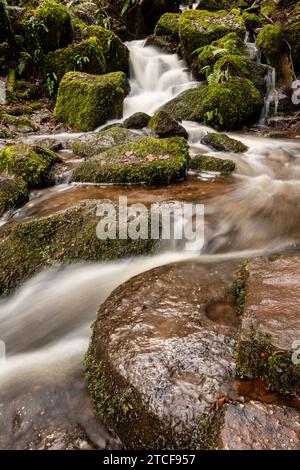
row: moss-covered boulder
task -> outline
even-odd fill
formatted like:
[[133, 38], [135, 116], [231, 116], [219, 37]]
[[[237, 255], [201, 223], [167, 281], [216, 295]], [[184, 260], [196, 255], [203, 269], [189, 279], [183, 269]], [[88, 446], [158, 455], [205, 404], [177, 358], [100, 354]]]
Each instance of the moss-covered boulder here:
[[198, 88], [190, 89], [183, 92], [179, 94], [179, 95], [163, 105], [160, 109], [168, 113], [174, 119], [177, 121], [188, 120], [192, 120], [193, 108], [196, 102], [198, 102], [200, 89], [203, 87]]
[[70, 13], [67, 7], [60, 2], [53, 0], [43, 0], [36, 10], [34, 15], [36, 19], [42, 26], [39, 30], [40, 39], [44, 50], [49, 51], [64, 47], [73, 41], [73, 30]]
[[23, 178], [10, 174], [6, 173], [0, 173], [0, 217], [9, 209], [18, 206], [27, 201], [28, 197], [28, 191], [27, 186]]
[[1, 248], [0, 253], [0, 291], [4, 293], [8, 292], [19, 284], [27, 279], [44, 266], [53, 265], [59, 263], [67, 263], [79, 261], [97, 261], [136, 255], [140, 255], [152, 252], [157, 244], [157, 240], [130, 240], [110, 239], [102, 240], [97, 237], [96, 228], [100, 220], [97, 214], [97, 208], [101, 207], [101, 201], [81, 203], [73, 207], [53, 215], [35, 220], [18, 223], [14, 222], [6, 225], [0, 229]]
[[233, 7], [233, 2], [229, 0], [200, 0], [197, 7], [198, 10], [217, 11], [223, 10], [227, 10], [231, 8], [232, 5]]
[[112, 32], [107, 32], [107, 41], [108, 45], [112, 35], [117, 38], [120, 44], [119, 54], [113, 54], [111, 50], [107, 51], [107, 47], [104, 49], [101, 41], [95, 35], [78, 43], [75, 43], [63, 49], [57, 50], [48, 54], [45, 61], [45, 71], [48, 73], [54, 73], [59, 81], [65, 73], [72, 71], [81, 71], [93, 74], [102, 74], [117, 71], [121, 71], [128, 72], [128, 50]]
[[255, 62], [249, 58], [244, 56], [238, 55], [232, 55], [228, 54], [221, 58], [215, 63], [212, 74], [208, 76], [209, 83], [217, 82], [223, 77], [227, 78], [231, 76], [241, 77], [246, 78], [252, 81], [258, 90], [264, 95], [266, 91], [266, 80], [265, 80], [268, 70], [267, 66]]
[[279, 69], [280, 65], [281, 56], [284, 48], [283, 39], [282, 29], [280, 25], [274, 24], [268, 24], [260, 31], [257, 37], [257, 45], [262, 52], [265, 60], [267, 64]]
[[252, 122], [256, 120], [259, 116], [263, 102], [261, 94], [250, 80], [244, 78], [234, 77], [230, 77], [228, 82], [204, 86], [184, 92], [161, 108], [178, 120], [190, 120], [202, 123], [208, 124], [219, 130], [228, 130], [235, 129]]
[[174, 41], [179, 41], [179, 22], [180, 16], [179, 14], [171, 13], [165, 13], [159, 20], [155, 28], [155, 35], [160, 36], [165, 36], [173, 40]]
[[139, 140], [141, 136], [127, 129], [117, 127], [113, 127], [99, 132], [82, 134], [81, 136], [72, 143], [72, 149], [73, 153], [79, 156], [84, 157], [91, 157], [101, 153], [113, 147], [132, 142]]
[[123, 113], [123, 103], [126, 96], [130, 90], [130, 86], [126, 75], [122, 72], [115, 72], [103, 75], [92, 75], [79, 72], [69, 72], [63, 78], [60, 84], [54, 113], [54, 117], [57, 121], [74, 126], [83, 131], [90, 131], [103, 124], [109, 119], [121, 118]]
[[53, 176], [52, 169], [55, 163], [59, 163], [60, 159], [57, 154], [47, 149], [40, 147], [21, 144], [17, 144], [15, 145], [9, 146], [0, 151], [0, 172], [7, 172], [24, 179], [29, 188], [33, 188], [45, 186], [53, 183]]
[[207, 45], [231, 32], [235, 32], [237, 36], [243, 39], [246, 31], [244, 22], [241, 16], [238, 15], [233, 12], [228, 13], [227, 11], [211, 12], [199, 10], [188, 10], [181, 15], [180, 20], [179, 33], [184, 55], [188, 63], [191, 64], [193, 60], [195, 51], [200, 48]]
[[208, 156], [201, 155], [197, 155], [190, 159], [189, 169], [201, 172], [214, 172], [226, 174], [233, 172], [235, 169], [235, 164], [232, 160], [224, 159]]
[[262, 22], [262, 17], [254, 13], [250, 13], [246, 11], [245, 11], [241, 13], [244, 20], [247, 31], [251, 31], [261, 26]]
[[123, 126], [124, 128], [133, 129], [142, 129], [148, 126], [149, 122], [151, 118], [148, 114], [141, 112], [137, 112], [132, 115], [123, 122]]
[[184, 127], [181, 125], [167, 113], [164, 111], [157, 111], [150, 120], [148, 125], [151, 130], [160, 138], [172, 137], [177, 136], [182, 137], [188, 140], [188, 134]]
[[235, 33], [229, 33], [220, 39], [212, 42], [212, 43], [202, 48], [198, 56], [197, 67], [197, 77], [202, 80], [205, 80], [208, 75], [213, 71], [213, 67], [216, 62], [221, 58], [227, 55], [236, 55], [243, 56], [246, 52], [244, 43], [242, 39]]
[[207, 145], [218, 151], [225, 152], [242, 153], [248, 150], [248, 147], [241, 142], [235, 139], [229, 137], [225, 134], [213, 133], [207, 133], [201, 141], [202, 144]]
[[178, 137], [166, 139], [156, 139], [149, 137], [144, 137], [136, 143], [131, 143], [115, 147], [93, 158], [86, 161], [76, 168], [73, 175], [73, 181], [77, 182], [100, 183], [109, 183], [122, 184], [137, 183], [155, 186], [167, 184], [183, 179], [185, 176], [189, 154], [187, 144], [185, 139]]

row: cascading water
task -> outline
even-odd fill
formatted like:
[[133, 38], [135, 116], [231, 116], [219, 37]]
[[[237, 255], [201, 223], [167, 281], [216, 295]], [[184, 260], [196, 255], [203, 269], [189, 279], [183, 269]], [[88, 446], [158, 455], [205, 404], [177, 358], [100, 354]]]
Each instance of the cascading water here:
[[128, 117], [136, 112], [142, 111], [152, 115], [159, 107], [183, 91], [190, 88], [198, 86], [198, 82], [192, 81], [191, 73], [187, 70], [185, 62], [180, 60], [176, 54], [164, 54], [155, 47], [144, 47], [145, 41], [134, 41], [127, 43], [130, 53], [131, 83], [131, 94], [125, 99], [124, 108], [124, 118]]
[[[27, 282], [11, 297], [0, 302], [0, 340], [4, 340], [7, 346], [7, 359], [0, 369], [1, 402], [4, 410], [0, 416], [1, 448], [31, 447], [32, 427], [54, 429], [58, 427], [80, 425], [94, 444], [100, 447], [116, 445], [94, 417], [87, 403], [87, 394], [84, 379], [83, 355], [87, 348], [90, 325], [95, 318], [97, 309], [113, 289], [133, 276], [157, 266], [196, 258], [200, 262], [213, 262], [234, 257], [239, 258], [281, 250], [296, 243], [300, 238], [300, 212], [298, 208], [300, 168], [300, 147], [298, 142], [273, 140], [239, 134], [238, 138], [250, 148], [244, 155], [219, 153], [220, 158], [230, 158], [237, 162], [237, 171], [233, 176], [205, 182], [200, 175], [184, 183], [160, 189], [131, 188], [127, 190], [132, 199], [137, 201], [180, 200], [206, 203], [206, 242], [203, 255], [182, 250], [162, 253], [155, 256], [105, 264], [83, 265], [46, 269]], [[129, 43], [132, 75], [131, 83], [132, 91], [125, 103], [125, 117], [139, 110], [150, 114], [178, 93], [195, 85], [183, 62], [175, 55], [167, 55], [152, 47], [143, 48], [143, 41]], [[113, 198], [121, 192], [119, 188], [74, 188], [49, 189], [25, 206], [23, 217], [41, 215], [32, 209], [40, 202], [40, 210], [47, 206], [47, 200], [55, 199], [54, 208], [59, 208], [58, 198], [65, 204], [68, 199]], [[193, 122], [182, 122], [189, 133], [191, 154], [216, 154], [200, 143], [202, 136], [211, 129]], [[16, 416], [25, 408], [30, 415], [17, 434], [14, 425]], [[275, 81], [273, 74], [271, 78], [273, 88]]]
[[266, 81], [266, 89], [267, 87], [266, 95], [264, 101], [264, 106], [260, 120], [260, 124], [263, 125], [266, 123], [266, 120], [270, 113], [270, 108], [271, 104], [274, 104], [274, 110], [273, 114], [277, 114], [279, 99], [279, 94], [276, 88], [276, 71], [274, 67], [268, 66], [268, 71], [265, 79]]

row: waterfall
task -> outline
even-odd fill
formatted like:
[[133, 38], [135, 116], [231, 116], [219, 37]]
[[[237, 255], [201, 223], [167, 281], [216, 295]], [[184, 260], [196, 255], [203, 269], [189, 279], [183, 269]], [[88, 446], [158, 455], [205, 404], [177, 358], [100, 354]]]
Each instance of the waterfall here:
[[278, 110], [279, 96], [278, 90], [276, 88], [276, 71], [274, 67], [268, 66], [268, 71], [266, 77], [265, 77], [267, 89], [266, 94], [264, 101], [264, 105], [260, 119], [260, 125], [266, 125], [266, 120], [270, 113], [270, 107], [273, 102], [274, 104], [274, 114], [276, 115]]
[[247, 50], [247, 53], [250, 59], [255, 60], [256, 60], [256, 62], [260, 64], [261, 62], [261, 52], [257, 45], [255, 41], [255, 37], [254, 36], [254, 41], [251, 41], [251, 37], [249, 32], [247, 31], [246, 33], [244, 42]]
[[125, 118], [137, 112], [146, 112], [151, 115], [166, 102], [170, 100], [183, 91], [195, 87], [199, 86], [199, 82], [193, 81], [191, 73], [187, 69], [185, 62], [179, 58], [176, 54], [167, 54], [154, 47], [145, 47], [145, 41], [138, 40], [127, 43], [130, 53], [131, 94], [125, 99], [124, 106], [124, 116]]

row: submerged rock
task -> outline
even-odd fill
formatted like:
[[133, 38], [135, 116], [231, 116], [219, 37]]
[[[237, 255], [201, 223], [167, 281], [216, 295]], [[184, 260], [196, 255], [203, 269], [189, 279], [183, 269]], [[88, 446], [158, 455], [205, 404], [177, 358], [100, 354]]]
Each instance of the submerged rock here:
[[248, 150], [248, 147], [239, 141], [229, 137], [225, 134], [213, 133], [207, 133], [201, 141], [202, 144], [207, 145], [219, 151], [223, 152], [227, 152], [242, 153]]
[[27, 201], [28, 197], [28, 191], [27, 186], [23, 178], [13, 175], [5, 173], [0, 173], [0, 218], [7, 210], [17, 206]]
[[118, 127], [112, 127], [106, 130], [98, 132], [83, 134], [77, 139], [72, 143], [72, 149], [73, 153], [79, 156], [84, 157], [91, 157], [101, 153], [113, 147], [123, 144], [136, 141], [142, 138], [141, 136], [132, 132], [129, 130]]
[[190, 170], [195, 170], [201, 172], [211, 172], [230, 173], [235, 170], [235, 164], [232, 160], [224, 159], [208, 156], [197, 155], [191, 158], [189, 166]]
[[129, 256], [146, 254], [153, 251], [158, 241], [149, 239], [143, 240], [98, 239], [96, 232], [96, 228], [100, 218], [97, 214], [97, 208], [101, 207], [103, 201], [81, 202], [73, 207], [50, 216], [18, 223], [13, 222], [0, 228], [0, 241], [1, 245], [0, 256], [0, 292], [4, 293], [8, 292], [21, 282], [26, 280], [42, 267], [64, 262], [94, 261], [107, 260]]
[[167, 113], [164, 111], [158, 111], [150, 120], [148, 125], [151, 130], [160, 138], [164, 138], [178, 136], [183, 138], [188, 139], [188, 134], [184, 127], [181, 125]]
[[29, 189], [32, 188], [46, 186], [53, 184], [53, 171], [52, 173], [53, 165], [61, 161], [57, 154], [50, 150], [37, 146], [32, 146], [24, 144], [15, 144], [17, 145], [6, 146], [0, 153], [0, 172], [8, 172], [16, 176], [23, 178]]
[[241, 309], [243, 315], [237, 362], [237, 372], [239, 377], [253, 380], [263, 376], [270, 389], [283, 394], [289, 394], [300, 395], [300, 382], [299, 345], [300, 331], [299, 298], [300, 260], [299, 255], [294, 255], [271, 259], [257, 258], [247, 263], [240, 277], [242, 281], [239, 290], [239, 297]]
[[123, 126], [124, 128], [133, 129], [142, 129], [148, 126], [149, 122], [151, 118], [152, 117], [147, 114], [142, 112], [137, 112], [132, 115], [123, 122]]
[[139, 141], [118, 146], [104, 152], [86, 161], [76, 168], [73, 175], [73, 181], [77, 182], [126, 184], [131, 183], [142, 183], [155, 186], [159, 185], [168, 184], [185, 178], [186, 169], [189, 155], [188, 151], [188, 147], [185, 139], [178, 137], [166, 139], [156, 139], [149, 137], [143, 137]]
[[199, 264], [187, 263], [182, 265], [167, 266], [155, 269], [136, 277], [117, 289], [108, 299], [100, 309], [87, 359], [87, 377], [89, 381], [89, 389], [99, 414], [106, 423], [114, 428], [127, 448], [132, 449], [146, 448], [155, 449], [194, 449], [213, 448], [217, 447], [218, 433], [223, 411], [218, 411], [212, 406], [218, 398], [227, 394], [234, 378], [235, 331], [238, 324], [232, 296], [233, 271], [235, 263], [224, 263], [207, 267]]
[[69, 72], [63, 78], [60, 84], [54, 113], [54, 117], [57, 121], [74, 126], [79, 129], [85, 131], [91, 131], [102, 124], [104, 124], [108, 119], [121, 118], [123, 113], [123, 102], [130, 89], [130, 85], [126, 76], [123, 72], [115, 72], [104, 75], [93, 75], [77, 72]]

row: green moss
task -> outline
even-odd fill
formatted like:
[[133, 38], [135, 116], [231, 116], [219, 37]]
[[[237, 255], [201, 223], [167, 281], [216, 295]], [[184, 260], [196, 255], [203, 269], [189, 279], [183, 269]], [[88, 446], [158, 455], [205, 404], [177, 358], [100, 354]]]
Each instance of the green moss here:
[[169, 13], [164, 13], [166, 14], [162, 15], [157, 24], [155, 28], [155, 34], [158, 36], [166, 36], [170, 38], [175, 41], [179, 41], [179, 22], [180, 16], [179, 14]]
[[155, 113], [150, 120], [148, 126], [155, 134], [161, 138], [171, 137], [176, 136], [182, 137], [186, 139], [188, 138], [188, 134], [184, 127], [182, 126], [166, 112], [161, 110]]
[[261, 17], [253, 13], [250, 13], [245, 11], [241, 13], [244, 20], [246, 28], [249, 31], [253, 29], [259, 28], [262, 22], [262, 21]]
[[[90, 131], [103, 124], [109, 119], [121, 118], [123, 113], [123, 102], [130, 89], [129, 83], [126, 75], [122, 72], [116, 72], [100, 76], [86, 74], [78, 72], [69, 72], [63, 78], [60, 84], [54, 114], [54, 118], [58, 121], [74, 126], [83, 131]], [[84, 95], [84, 102], [82, 98]]]
[[21, 282], [23, 282], [44, 266], [60, 263], [67, 263], [79, 261], [92, 261], [109, 260], [127, 256], [140, 255], [153, 252], [158, 242], [150, 239], [146, 240], [114, 240], [108, 239], [103, 241], [96, 236], [96, 227], [100, 219], [96, 214], [97, 203], [83, 203], [75, 207], [54, 215], [31, 221], [7, 224], [0, 229], [1, 248], [0, 253], [0, 291], [7, 293]]
[[177, 97], [173, 99], [169, 102], [162, 106], [161, 110], [165, 111], [177, 121], [188, 120], [192, 120], [193, 109], [199, 98], [199, 93], [201, 88], [197, 88], [193, 89], [190, 89], [183, 92]]
[[25, 182], [22, 178], [7, 174], [8, 173], [0, 173], [0, 217], [9, 209], [20, 205], [25, 202], [28, 198], [28, 193], [27, 186]]
[[31, 188], [45, 186], [54, 182], [51, 174], [51, 170], [54, 164], [59, 161], [58, 155], [49, 150], [35, 146], [18, 144], [6, 147], [0, 152], [0, 172], [6, 172], [23, 178], [30, 189]]
[[242, 18], [238, 15], [224, 11], [215, 12], [215, 13], [204, 11], [192, 10], [188, 10], [181, 15], [180, 20], [180, 26], [179, 30], [180, 34], [180, 39], [187, 62], [191, 65], [193, 58], [193, 53], [200, 48], [207, 45], [231, 32], [235, 32], [242, 40], [245, 34], [245, 26]]
[[6, 113], [0, 113], [0, 119], [1, 123], [7, 126], [16, 128], [17, 129], [28, 128], [34, 130], [35, 128], [34, 124], [31, 122], [30, 118], [29, 118], [25, 116], [16, 116]]
[[142, 183], [155, 186], [163, 184], [168, 184], [184, 178], [188, 159], [188, 147], [185, 140], [178, 137], [160, 140], [148, 137], [144, 137], [136, 143], [132, 143], [112, 148], [112, 149], [102, 153], [96, 158], [86, 161], [76, 169], [73, 175], [73, 181], [79, 182], [128, 184], [129, 183]]
[[234, 33], [230, 33], [218, 40], [213, 42], [209, 45], [203, 47], [198, 56], [198, 62], [197, 67], [198, 71], [198, 77], [203, 80], [213, 71], [213, 67], [216, 62], [221, 58], [227, 55], [241, 56], [245, 54], [245, 46], [243, 41]]
[[43, 0], [36, 10], [35, 13], [35, 17], [39, 23], [44, 26], [39, 30], [41, 44], [44, 50], [47, 51], [58, 49], [67, 45], [73, 40], [73, 29], [69, 12], [66, 6], [55, 0]]
[[210, 85], [199, 88], [198, 99], [194, 104], [194, 108], [191, 116], [192, 120], [202, 123], [208, 124], [218, 129], [230, 130], [238, 128], [244, 125], [255, 121], [259, 115], [263, 101], [261, 95], [252, 82], [246, 78], [230, 77], [227, 83]]
[[209, 133], [202, 139], [201, 143], [210, 146], [218, 151], [225, 152], [242, 153], [248, 150], [248, 147], [241, 142], [235, 139], [230, 138], [225, 134]]
[[272, 344], [270, 336], [252, 329], [246, 338], [243, 335], [239, 342], [237, 358], [237, 364], [236, 373], [239, 378], [249, 380], [255, 380], [262, 377], [265, 379], [266, 383], [270, 390], [285, 395], [292, 395], [299, 396], [300, 392], [300, 367], [292, 362], [291, 353], [284, 351], [276, 350]]
[[231, 8], [232, 4], [233, 3], [229, 0], [200, 0], [198, 4], [197, 9], [201, 10], [214, 11], [227, 10]]
[[190, 169], [202, 172], [217, 172], [226, 174], [235, 171], [235, 163], [230, 160], [226, 160], [214, 157], [210, 157], [199, 155], [194, 157], [190, 161]]
[[140, 139], [142, 137], [130, 131], [129, 130], [117, 127], [113, 127], [103, 131], [94, 133], [89, 133], [82, 136], [75, 140], [72, 145], [72, 149], [73, 153], [81, 157], [91, 157], [101, 153], [113, 147], [121, 145], [129, 142], [133, 142]]
[[[65, 73], [72, 71], [82, 71], [93, 74], [103, 74], [115, 71], [121, 71], [128, 72], [128, 49], [121, 42], [114, 33], [108, 31], [103, 28], [97, 27], [93, 27], [103, 32], [103, 37], [101, 41], [98, 36], [92, 36], [79, 43], [72, 44], [67, 48], [48, 53], [45, 62], [45, 71], [48, 73], [55, 73], [59, 81]], [[116, 45], [116, 40], [118, 44]]]
[[273, 25], [266, 25], [259, 33], [257, 37], [257, 45], [261, 50], [267, 64], [272, 66], [278, 69], [282, 54], [283, 48], [283, 39], [281, 26], [275, 24]]
[[142, 112], [139, 112], [135, 113], [124, 121], [123, 124], [124, 127], [130, 129], [142, 129], [148, 126], [149, 122], [151, 118], [148, 114]]
[[247, 260], [241, 267], [237, 273], [236, 274], [234, 282], [233, 290], [236, 303], [236, 309], [238, 316], [242, 316], [243, 315], [246, 299], [246, 291], [245, 286], [248, 274], [246, 270]]
[[210, 84], [222, 80], [227, 79], [231, 76], [246, 78], [252, 81], [258, 90], [263, 94], [265, 93], [266, 89], [266, 80], [265, 82], [266, 71], [267, 71], [265, 66], [257, 63], [247, 57], [245, 57], [238, 55], [226, 55], [218, 60], [215, 64], [213, 69], [213, 73], [207, 77]]

